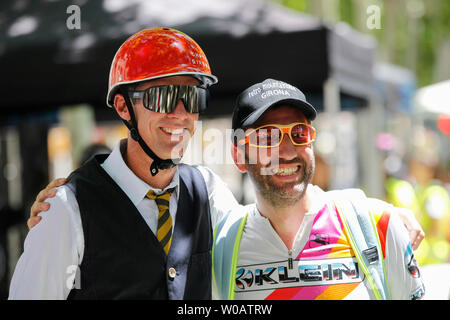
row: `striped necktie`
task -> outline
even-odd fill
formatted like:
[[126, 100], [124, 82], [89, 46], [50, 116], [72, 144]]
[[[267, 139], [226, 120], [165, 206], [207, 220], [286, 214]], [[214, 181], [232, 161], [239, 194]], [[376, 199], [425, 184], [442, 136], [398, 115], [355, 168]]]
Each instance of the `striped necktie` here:
[[167, 255], [168, 255], [170, 249], [172, 237], [172, 218], [169, 211], [169, 205], [170, 197], [174, 190], [174, 187], [161, 194], [157, 196], [151, 189], [146, 195], [147, 197], [155, 201], [157, 205], [159, 212], [158, 217], [157, 234], [157, 238]]

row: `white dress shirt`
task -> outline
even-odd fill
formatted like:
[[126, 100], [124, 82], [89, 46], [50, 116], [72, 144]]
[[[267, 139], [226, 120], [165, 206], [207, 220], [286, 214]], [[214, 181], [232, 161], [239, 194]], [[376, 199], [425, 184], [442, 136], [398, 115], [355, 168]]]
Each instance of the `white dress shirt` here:
[[[9, 299], [66, 299], [72, 288], [76, 270], [82, 263], [84, 251], [84, 237], [79, 209], [74, 193], [64, 185], [58, 188], [56, 196], [47, 200], [51, 205], [49, 211], [39, 214], [43, 219], [29, 231], [24, 243], [24, 251], [17, 263], [10, 285]], [[177, 205], [179, 193], [179, 174], [177, 170], [172, 180], [164, 190], [153, 188], [136, 176], [124, 162], [121, 151], [120, 143], [118, 143], [112, 152], [101, 166], [121, 188], [130, 199], [154, 234], [156, 235], [158, 211], [155, 201], [149, 199], [145, 196], [151, 188], [157, 194], [164, 192], [167, 188], [176, 188], [170, 199], [169, 210], [174, 222], [177, 210]], [[239, 206], [231, 192], [222, 180], [207, 167], [197, 166], [205, 180], [207, 189], [213, 228], [223, 215], [229, 211]]]

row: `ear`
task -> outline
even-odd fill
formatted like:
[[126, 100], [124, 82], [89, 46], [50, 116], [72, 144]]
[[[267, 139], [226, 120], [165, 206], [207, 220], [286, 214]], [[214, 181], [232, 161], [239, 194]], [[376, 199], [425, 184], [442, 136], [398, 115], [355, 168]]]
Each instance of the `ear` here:
[[236, 166], [240, 172], [245, 173], [247, 170], [245, 162], [245, 149], [237, 146], [238, 145], [232, 144], [231, 147], [231, 154]]
[[126, 105], [125, 100], [121, 94], [116, 94], [114, 98], [114, 106], [117, 112], [122, 119], [129, 121], [131, 120], [131, 117], [129, 113], [128, 109]]

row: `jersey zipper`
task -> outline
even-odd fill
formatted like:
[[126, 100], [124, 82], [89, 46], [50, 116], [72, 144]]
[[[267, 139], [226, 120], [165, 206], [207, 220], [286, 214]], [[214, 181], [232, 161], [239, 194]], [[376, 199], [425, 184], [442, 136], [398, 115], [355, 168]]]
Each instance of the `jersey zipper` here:
[[288, 257], [289, 255], [288, 262], [288, 269], [291, 269], [289, 270], [293, 269], [293, 265], [292, 250], [288, 250]]

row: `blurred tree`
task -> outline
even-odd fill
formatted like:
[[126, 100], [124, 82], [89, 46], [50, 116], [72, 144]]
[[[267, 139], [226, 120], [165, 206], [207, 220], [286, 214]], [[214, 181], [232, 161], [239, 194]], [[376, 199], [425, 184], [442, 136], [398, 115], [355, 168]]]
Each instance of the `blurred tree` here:
[[[417, 77], [419, 88], [445, 78], [450, 78], [450, 74], [443, 74], [439, 64], [448, 64], [450, 59], [449, 54], [442, 51], [450, 46], [444, 44], [450, 43], [450, 1], [445, 0], [330, 0], [274, 0], [289, 8], [311, 14], [326, 21], [344, 21], [360, 32], [373, 35], [379, 42], [379, 60], [405, 67], [415, 72]], [[365, 23], [368, 17], [367, 8], [371, 5], [378, 5], [381, 10], [381, 29], [370, 30]], [[435, 72], [441, 72], [437, 76]]]
[[284, 6], [303, 12], [307, 12], [308, 8], [308, 0], [284, 0], [282, 1], [281, 1]]

